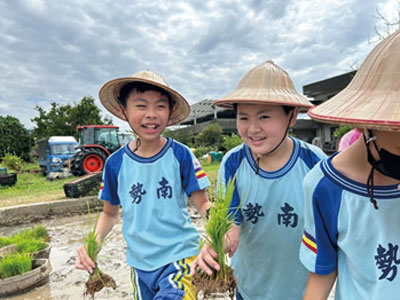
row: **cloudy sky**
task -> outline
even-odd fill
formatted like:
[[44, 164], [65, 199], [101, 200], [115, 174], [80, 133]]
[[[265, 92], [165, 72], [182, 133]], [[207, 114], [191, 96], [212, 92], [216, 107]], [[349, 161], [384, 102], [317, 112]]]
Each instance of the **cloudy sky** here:
[[[302, 93], [302, 86], [350, 71], [360, 65], [375, 44], [370, 42], [376, 37], [374, 26], [383, 26], [382, 21], [376, 18], [377, 9], [388, 18], [396, 18], [395, 12], [399, 10], [399, 0], [214, 0], [169, 1], [135, 0], [65, 0], [61, 1], [41, 0], [2, 0], [0, 4], [0, 116], [12, 115], [28, 128], [33, 128], [32, 118], [38, 115], [34, 108], [36, 104], [48, 111], [51, 101], [61, 105], [78, 103], [85, 95], [94, 97], [99, 108], [98, 91], [106, 81], [119, 77], [128, 76], [140, 70], [149, 69], [157, 72], [164, 76], [170, 86], [180, 92], [192, 104], [207, 98], [218, 98], [232, 91], [245, 73], [253, 67], [269, 59], [273, 60], [290, 74], [298, 91]], [[120, 127], [123, 123], [114, 118], [114, 123]]]

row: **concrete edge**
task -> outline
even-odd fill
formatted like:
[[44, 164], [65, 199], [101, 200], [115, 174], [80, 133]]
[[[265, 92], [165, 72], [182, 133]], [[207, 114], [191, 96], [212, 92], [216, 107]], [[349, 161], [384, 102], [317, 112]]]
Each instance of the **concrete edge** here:
[[13, 226], [28, 223], [33, 223], [42, 220], [52, 218], [56, 216], [60, 216], [65, 217], [77, 214], [87, 214], [87, 202], [88, 200], [92, 211], [99, 211], [103, 206], [103, 201], [97, 198], [97, 196], [90, 196], [88, 197], [76, 198], [57, 200], [46, 202], [30, 204], [18, 206], [0, 208], [0, 226]]

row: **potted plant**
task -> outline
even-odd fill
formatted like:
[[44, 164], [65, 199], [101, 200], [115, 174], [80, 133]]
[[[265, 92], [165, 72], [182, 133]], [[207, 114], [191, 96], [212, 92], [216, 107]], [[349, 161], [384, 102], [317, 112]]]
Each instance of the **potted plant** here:
[[0, 297], [9, 296], [16, 293], [20, 293], [29, 290], [34, 287], [44, 283], [48, 281], [50, 272], [50, 264], [48, 259], [33, 259], [31, 255], [27, 254], [22, 254], [17, 252], [9, 251], [8, 253], [0, 257]]

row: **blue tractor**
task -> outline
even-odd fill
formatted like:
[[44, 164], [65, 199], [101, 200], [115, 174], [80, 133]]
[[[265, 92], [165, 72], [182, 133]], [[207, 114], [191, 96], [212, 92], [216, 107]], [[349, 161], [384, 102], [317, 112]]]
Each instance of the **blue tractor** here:
[[47, 176], [47, 179], [54, 179], [59, 178], [66, 177], [70, 175], [70, 160], [75, 152], [75, 148], [80, 145], [73, 136], [51, 136], [51, 137], [39, 140], [39, 164], [43, 176]]

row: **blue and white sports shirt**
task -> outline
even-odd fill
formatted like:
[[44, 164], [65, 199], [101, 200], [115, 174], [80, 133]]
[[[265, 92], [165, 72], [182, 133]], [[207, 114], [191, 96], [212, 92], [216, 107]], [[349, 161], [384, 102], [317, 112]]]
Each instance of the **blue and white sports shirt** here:
[[366, 185], [353, 181], [337, 171], [330, 162], [333, 156], [312, 169], [304, 180], [305, 204], [305, 218], [304, 233], [301, 245], [300, 258], [305, 267], [310, 271], [318, 274], [325, 275], [337, 270], [338, 276], [336, 291], [336, 299], [348, 300], [382, 299], [400, 299], [400, 192], [396, 185], [386, 186], [375, 186], [374, 196], [380, 210], [376, 210], [370, 202]]
[[127, 244], [127, 263], [132, 267], [147, 271], [151, 271], [167, 264], [189, 256], [197, 255], [199, 250], [199, 236], [197, 230], [191, 222], [187, 209], [187, 197], [193, 192], [209, 187], [209, 181], [199, 162], [192, 153], [189, 148], [169, 138], [167, 143], [157, 155], [149, 158], [142, 158], [133, 153], [127, 145], [111, 155], [107, 160], [103, 175], [103, 181], [99, 194], [99, 198], [108, 201], [113, 205], [122, 205], [123, 234]]
[[245, 196], [241, 204], [241, 209], [236, 217], [236, 221], [241, 224], [240, 244], [232, 259], [232, 264], [240, 293], [245, 300], [263, 300], [276, 299], [295, 300], [302, 299], [307, 281], [308, 272], [301, 264], [298, 257], [299, 245], [303, 231], [303, 221], [304, 199], [302, 189], [302, 181], [306, 173], [319, 161], [327, 156], [318, 147], [308, 144], [298, 139], [292, 138], [294, 146], [292, 154], [288, 162], [280, 169], [274, 172], [266, 172], [260, 168], [258, 176], [256, 172], [256, 164], [249, 147], [243, 144], [229, 151], [224, 157], [220, 168], [219, 179], [223, 179], [225, 183], [236, 174], [236, 189], [231, 207], [238, 207], [241, 197]]

